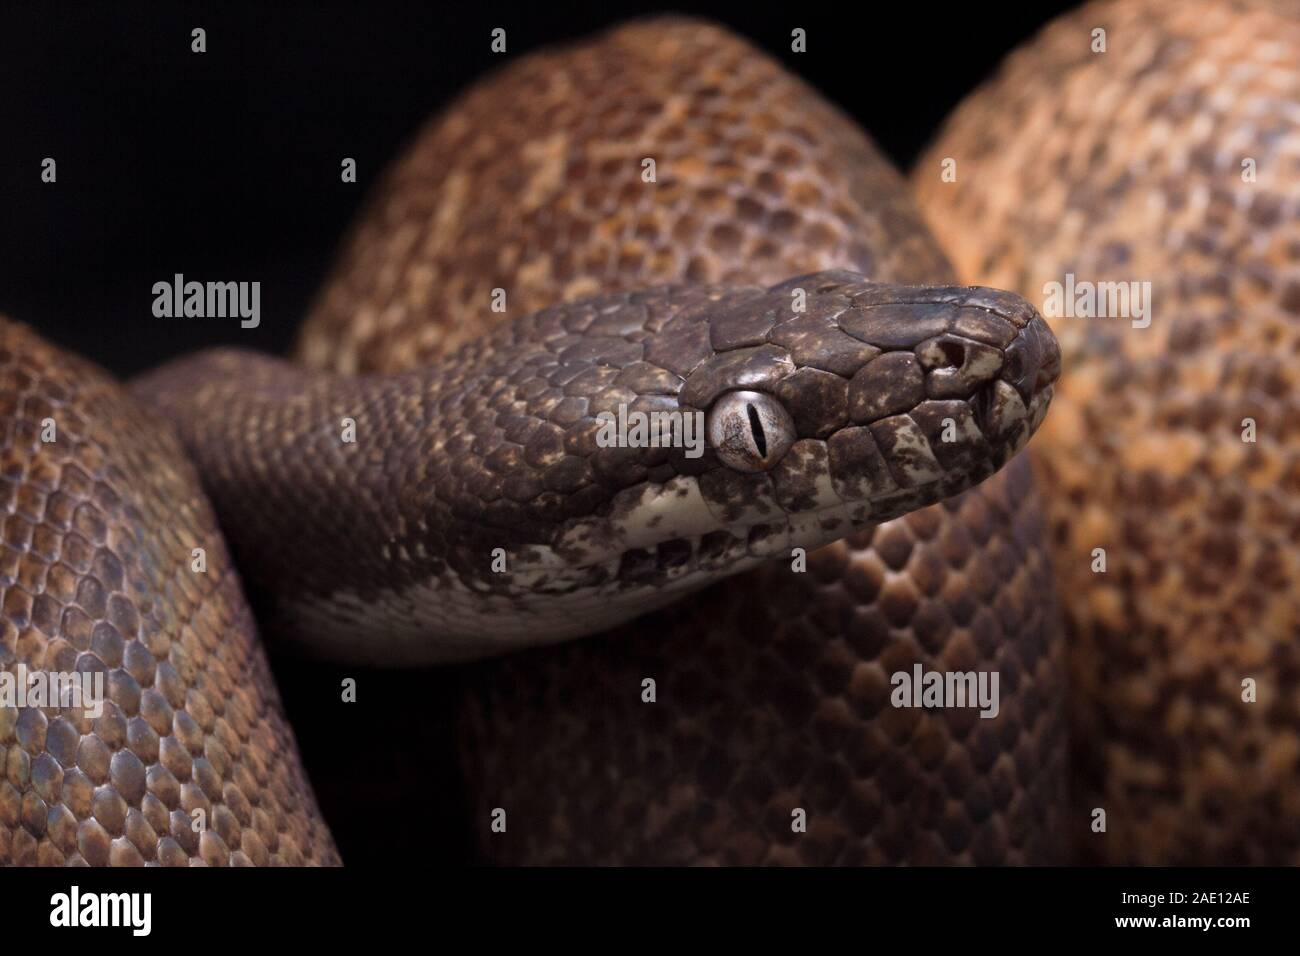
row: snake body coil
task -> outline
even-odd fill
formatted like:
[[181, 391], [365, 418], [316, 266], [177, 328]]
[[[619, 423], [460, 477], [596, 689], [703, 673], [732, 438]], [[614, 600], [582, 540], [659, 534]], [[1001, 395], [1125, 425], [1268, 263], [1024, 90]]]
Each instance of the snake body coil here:
[[[1300, 342], [1300, 6], [1289, 2], [1196, 2], [1096, 3], [1052, 26], [958, 110], [916, 172], [916, 189], [935, 231], [965, 277], [1041, 297], [1050, 282], [1149, 282], [1149, 326], [1126, 315], [1053, 319], [1070, 370], [1035, 454], [1048, 495], [1055, 560], [1070, 625], [1071, 719], [1076, 820], [1107, 809], [1107, 834], [1075, 830], [1084, 859], [1127, 864], [1300, 863], [1300, 389], [1294, 362]], [[945, 156], [965, 171], [965, 186], [948, 189], [933, 174]], [[1104, 55], [1078, 40], [1100, 26], [1109, 34]], [[1106, 572], [1093, 571], [1098, 547], [1107, 553]]]
[[[1065, 659], [1039, 492], [1021, 450], [1044, 417], [1062, 361], [1053, 333], [1024, 298], [959, 285], [899, 178], [852, 123], [764, 54], [711, 25], [675, 18], [636, 22], [569, 49], [528, 56], [475, 87], [424, 130], [376, 191], [302, 331], [298, 366], [225, 349], [181, 360], [134, 382], [130, 398], [98, 371], [4, 324], [0, 400], [5, 410], [1, 665], [105, 672], [109, 701], [97, 719], [59, 708], [0, 710], [0, 861], [22, 863], [334, 863], [339, 859], [310, 792], [206, 491], [269, 629], [313, 655], [386, 666], [467, 661], [610, 631], [463, 667], [460, 742], [481, 857], [508, 862], [1054, 862], [1066, 853]], [[1088, 784], [1115, 801], [1113, 858], [1133, 858], [1138, 821], [1159, 823], [1153, 858], [1180, 858], [1181, 820], [1166, 807], [1169, 780], [1189, 783], [1194, 820], [1210, 817], [1233, 769], [1263, 763], [1258, 791], [1288, 821], [1298, 817], [1279, 790], [1300, 764], [1293, 731], [1226, 747], [1237, 711], [1225, 709], [1171, 763], [1136, 756], [1195, 723], [1194, 690], [1216, 680], [1207, 651], [1189, 665], [1170, 641], [1236, 620], [1229, 588], [1169, 629], [1151, 618], [1199, 569], [1158, 548], [1148, 522], [1155, 500], [1198, 494], [1179, 469], [1224, 467], [1187, 433], [1216, 417], [1211, 381], [1267, 425], [1294, 394], [1276, 367], [1240, 342], [1217, 380], [1211, 347], [1256, 324], [1238, 317], [1265, 305], [1257, 342], [1282, 342], [1296, 284], [1294, 243], [1274, 246], [1294, 191], [1225, 199], [1209, 233], [1142, 217], [1161, 163], [1106, 161], [1094, 122], [1161, 123], [1202, 143], [1205, 110], [1229, 123], [1232, 104], [1195, 84], [1189, 101], [1154, 79], [1152, 97], [1124, 100], [1084, 52], [1089, 17], [1108, 18], [1124, 82], [1224, 69], [1254, 107], [1243, 141], [1293, 169], [1296, 123], [1278, 97], [1294, 90], [1295, 27], [1267, 6], [1228, 4], [1233, 32], [1147, 0], [1141, 17], [1101, 4], [1054, 27], [957, 115], [934, 156], [956, 156], [973, 181], [944, 193], [919, 166], [916, 185], [962, 272], [1037, 295], [1042, 279], [1121, 266], [1155, 275], [1187, 315], [1147, 340], [1096, 330], [1066, 339], [1085, 372], [1043, 467], [1073, 629], [1097, 657], [1076, 659], [1075, 727], [1116, 736], [1104, 759], [1076, 741]], [[1293, 510], [1258, 484], [1291, 480], [1286, 441], [1275, 437], [1167, 534], [1171, 540], [1205, 519], [1270, 602], [1238, 658], [1277, 689], [1293, 688], [1294, 588], [1285, 598]], [[891, 676], [914, 668], [999, 674], [1000, 711], [890, 707]], [[601, 419], [628, 411], [699, 417], [704, 448], [608, 445]], [[1121, 468], [1086, 473], [1066, 448], [1111, 449], [1091, 419], [1102, 394], [1114, 394], [1111, 415], [1144, 425]], [[1261, 861], [1291, 852], [1259, 815], [1187, 849]], [[1125, 659], [1117, 629], [1136, 621], [1151, 648], [1150, 686], [1103, 695], [1097, 674]], [[1100, 540], [1151, 556], [1144, 575], [1120, 574], [1117, 594], [1079, 571], [1078, 551]], [[1235, 49], [1267, 48], [1282, 52], [1264, 73], [1235, 68]], [[1165, 687], [1171, 704], [1140, 732], [1126, 722]], [[1223, 248], [1243, 208], [1266, 238]], [[509, 836], [486, 834], [494, 807], [509, 808]], [[1183, 170], [1208, 177], [1218, 166], [1192, 149]], [[1266, 706], [1256, 731], [1295, 724]], [[1144, 419], [1132, 409], [1155, 393], [1172, 395]], [[1135, 463], [1142, 495], [1120, 502]]]

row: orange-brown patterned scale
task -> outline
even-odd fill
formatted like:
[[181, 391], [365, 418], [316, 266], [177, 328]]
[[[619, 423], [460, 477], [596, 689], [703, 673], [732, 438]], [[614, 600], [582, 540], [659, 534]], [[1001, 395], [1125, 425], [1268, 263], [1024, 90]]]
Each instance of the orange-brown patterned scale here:
[[[1293, 3], [1144, 0], [1093, 4], [1053, 24], [960, 107], [913, 175], [922, 204], [964, 279], [1019, 290], [1040, 305], [1056, 284], [1075, 283], [1074, 314], [1051, 318], [1068, 369], [1036, 448], [1071, 634], [1071, 726], [1077, 798], [1071, 829], [1086, 860], [1143, 864], [1300, 864], [1300, 347], [1300, 7]], [[1104, 281], [1150, 283], [1147, 314], [1079, 315], [1078, 288]], [[957, 182], [939, 181], [943, 158], [956, 159]], [[1095, 809], [1106, 810], [1106, 833], [1091, 828]], [[1105, 31], [1105, 51], [1096, 50], [1098, 28]]]
[[[479, 84], [428, 125], [389, 171], [358, 222], [301, 332], [298, 355], [309, 366], [351, 372], [410, 368], [478, 335], [486, 323], [527, 314], [559, 302], [668, 282], [773, 283], [821, 269], [851, 268], [872, 278], [919, 283], [943, 279], [942, 259], [922, 229], [902, 182], [861, 132], [841, 113], [766, 55], [716, 26], [674, 17], [636, 22], [577, 45], [527, 56]], [[492, 312], [494, 289], [505, 290], [505, 313]]]
[[[793, 574], [787, 561], [734, 580], [610, 636], [479, 668], [466, 707], [464, 749], [481, 852], [486, 859], [519, 862], [1047, 862], [1059, 859], [1059, 808], [1063, 805], [1062, 650], [1032, 484], [1022, 461], [960, 498], [810, 556], [810, 572]], [[886, 282], [942, 282], [951, 274], [896, 173], [849, 120], [771, 58], [712, 24], [676, 18], [634, 22], [571, 48], [529, 56], [478, 85], [426, 128], [388, 174], [351, 237], [300, 339], [299, 357], [311, 366], [349, 372], [420, 366], [497, 320], [584, 295], [680, 280], [774, 283], [815, 270], [846, 268]], [[964, 712], [893, 709], [888, 676], [917, 664], [1001, 671], [1002, 714], [988, 721]], [[863, 419], [887, 412], [871, 404], [892, 384], [862, 381], [848, 399]], [[508, 835], [491, 834], [487, 821], [498, 806], [509, 813]], [[642, 679], [657, 680], [658, 703], [641, 703]], [[795, 807], [808, 811], [808, 834], [790, 829]], [[507, 292], [505, 316], [490, 311], [497, 288]], [[655, 181], [642, 177], [653, 158]]]
[[[1023, 456], [978, 489], [813, 552], [806, 573], [792, 574], [788, 563], [773, 564], [627, 626], [615, 635], [524, 654], [470, 671], [461, 738], [473, 798], [472, 819], [484, 859], [514, 864], [1014, 864], [1063, 862], [1064, 754], [1064, 646], [1059, 637], [1050, 566], [1042, 549], [1043, 511]], [[998, 672], [1002, 705], [996, 719], [979, 718], [977, 710], [894, 708], [891, 675], [920, 663], [925, 671]], [[496, 807], [508, 811], [506, 833], [492, 832], [487, 825]], [[654, 701], [646, 701], [646, 679], [653, 680]], [[793, 829], [802, 809], [807, 832]]]
[[[169, 430], [99, 369], [59, 351], [22, 326], [0, 318], [0, 669], [9, 688], [0, 706], [0, 864], [183, 865], [330, 864], [339, 860], [303, 771], [236, 574], [195, 472]], [[17, 695], [19, 677], [90, 674], [90, 697], [57, 701], [75, 706], [15, 706], [50, 701]]]
[[[636, 623], [625, 632], [470, 670], [463, 724], [465, 761], [483, 857], [522, 862], [1054, 862], [1064, 781], [1061, 697], [1063, 651], [1029, 466], [1022, 460], [963, 496], [813, 553], [803, 574], [783, 560]], [[816, 271], [849, 270], [883, 282], [944, 283], [952, 274], [898, 178], [854, 125], [769, 58], [721, 30], [692, 20], [638, 22], [567, 50], [528, 57], [477, 87], [426, 130], [381, 186], [307, 324], [299, 348], [306, 365], [348, 373], [424, 366], [497, 322], [624, 321], [613, 305], [665, 281], [769, 286]], [[3, 599], [7, 627], [0, 664], [63, 664], [108, 672], [111, 702], [98, 720], [48, 713], [0, 723], [6, 778], [0, 793], [0, 852], [23, 862], [334, 862], [214, 519], [170, 433], [86, 364], [61, 357], [17, 327], [6, 327], [15, 357], [8, 449], [33, 490], [16, 489], [4, 539], [16, 556]], [[791, 402], [794, 427], [856, 452], [871, 432], [910, 455], [909, 431], [937, 427], [1004, 350], [1017, 356], [1000, 395], [1051, 384], [1058, 356], [1031, 308], [993, 292], [947, 289], [943, 312], [968, 343], [958, 347], [927, 302], [841, 302], [844, 322], [832, 329], [820, 299], [787, 324], [737, 305], [764, 292], [720, 295], [705, 336], [711, 349], [771, 364], [786, 353], [812, 366], [767, 383]], [[294, 384], [278, 365], [215, 356], [225, 387], [261, 380], [267, 407], [244, 417], [195, 383], [193, 404], [228, 415], [215, 430], [200, 423], [181, 432], [213, 460], [203, 477], [242, 489], [242, 476], [272, 474], [274, 494], [242, 507], [288, 510], [292, 490], [354, 502], [321, 515], [352, 534], [400, 497], [392, 455], [420, 458], [437, 440], [365, 448], [369, 485], [325, 488], [300, 456], [260, 457], [245, 422], [340, 453], [327, 427], [302, 428], [301, 407], [274, 390]], [[45, 408], [27, 397], [37, 369], [46, 400], [70, 408], [68, 428], [98, 511], [66, 515], [38, 498], [51, 456], [30, 434]], [[891, 676], [915, 668], [998, 675], [997, 712], [892, 707]], [[590, 374], [659, 380], [684, 354], [658, 356], [650, 338], [641, 362], [628, 341], [604, 342]], [[720, 365], [673, 371], [702, 402], [730, 380]], [[517, 423], [492, 422], [488, 436], [504, 472], [519, 458]], [[519, 369], [477, 402], [525, 400], [535, 370]], [[413, 429], [432, 417], [406, 392], [377, 399]], [[353, 553], [300, 548], [286, 559], [360, 567]], [[817, 461], [809, 460], [787, 492], [792, 503], [814, 494]], [[244, 566], [251, 578], [286, 561], [285, 540]], [[63, 540], [73, 579], [39, 571]], [[508, 836], [490, 835], [488, 810], [502, 806], [512, 815]], [[182, 365], [138, 386], [190, 386]], [[532, 484], [501, 485], [504, 498], [536, 499]], [[384, 535], [363, 556], [373, 562], [402, 540]], [[895, 348], [899, 356], [857, 378], [860, 365]], [[548, 318], [523, 316], [601, 292]], [[192, 548], [207, 547], [207, 571], [191, 572]], [[356, 623], [375, 622], [375, 606], [357, 602]], [[918, 400], [916, 428], [893, 420]], [[238, 527], [240, 492], [221, 519]], [[192, 830], [193, 810], [206, 810], [207, 833]], [[656, 702], [642, 701], [644, 679], [656, 680]], [[44, 520], [60, 533], [37, 537], [31, 523]], [[988, 422], [991, 408], [979, 403], [965, 414]], [[505, 290], [506, 312], [492, 311], [495, 289]]]

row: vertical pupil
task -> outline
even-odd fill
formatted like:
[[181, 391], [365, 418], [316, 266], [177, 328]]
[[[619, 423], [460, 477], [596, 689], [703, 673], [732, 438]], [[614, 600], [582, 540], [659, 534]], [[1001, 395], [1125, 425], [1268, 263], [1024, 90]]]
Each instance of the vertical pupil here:
[[767, 454], [767, 445], [765, 435], [757, 409], [751, 404], [747, 404], [746, 407], [753, 437], [761, 458], [766, 458]]

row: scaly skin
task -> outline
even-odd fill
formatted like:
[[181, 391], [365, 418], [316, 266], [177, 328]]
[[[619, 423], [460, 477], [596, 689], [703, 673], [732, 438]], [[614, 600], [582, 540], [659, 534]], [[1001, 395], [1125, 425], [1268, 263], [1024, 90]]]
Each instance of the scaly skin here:
[[[1038, 502], [1021, 461], [1002, 480], [811, 554], [806, 575], [769, 565], [611, 637], [480, 669], [489, 686], [466, 702], [466, 760], [483, 833], [489, 807], [506, 804], [514, 815], [510, 838], [484, 846], [495, 859], [593, 861], [1035, 862], [1053, 859], [1061, 780], [1059, 646], [1047, 566], [1038, 549]], [[420, 368], [485, 329], [492, 287], [508, 289], [510, 329], [546, 323], [527, 310], [565, 302], [551, 317], [590, 314], [577, 297], [685, 281], [766, 286], [809, 271], [848, 267], [877, 280], [945, 282], [949, 274], [894, 174], [840, 115], [750, 47], [706, 25], [673, 20], [629, 26], [579, 50], [521, 62], [454, 108], [379, 195], [303, 338], [310, 363], [344, 371]], [[831, 309], [769, 320], [768, 308], [702, 317], [722, 361], [674, 369], [679, 347], [658, 367], [677, 376], [671, 394], [710, 401], [731, 384], [761, 389], [787, 404], [799, 433], [785, 486], [771, 473], [776, 510], [796, 512], [821, 497], [816, 446], [826, 444], [831, 486], [870, 485], [871, 468], [838, 467], [832, 446], [879, 447], [904, 432], [932, 435], [938, 410], [981, 427], [1000, 420], [989, 389], [1007, 384], [1032, 411], [985, 454], [969, 430], [955, 449], [923, 443], [954, 480], [938, 483], [945, 493], [982, 477], [1028, 437], [1056, 365], [1036, 319], [1016, 300], [982, 291], [931, 291], [921, 314], [872, 315], [880, 288], [855, 288]], [[403, 540], [425, 488], [385, 482], [427, 473], [392, 461], [437, 443], [432, 435], [387, 447], [374, 438], [421, 399], [387, 379], [308, 383], [305, 374], [216, 354], [149, 377], [137, 390], [212, 417], [179, 422], [230, 527], [256, 540], [256, 520], [302, 521], [289, 492], [320, 491], [318, 517], [336, 526], [311, 543], [271, 539], [248, 567], [255, 584], [272, 591], [293, 561], [315, 571], [350, 559], [354, 579], [374, 555], [371, 523], [356, 520], [356, 497], [368, 498], [391, 574], [420, 565], [435, 538]], [[281, 754], [272, 771], [260, 760], [271, 744], [241, 746], [249, 771], [230, 756], [245, 710], [214, 699], [236, 657], [270, 727], [283, 729], [236, 585], [188, 466], [152, 418], [137, 415], [139, 433], [114, 431], [118, 455], [183, 477], [165, 488], [132, 478], [146, 532], [168, 544], [157, 565], [186, 571], [175, 511], [191, 501], [224, 587], [199, 610], [234, 622], [230, 648], [204, 630], [186, 643], [186, 587], [142, 594], [161, 621], [154, 647], [194, 689], [185, 695], [160, 662], [155, 673], [179, 747], [158, 748], [164, 796], [187, 810], [203, 796], [231, 801], [194, 852], [213, 862], [335, 861], [286, 736], [271, 734]], [[459, 487], [537, 503], [525, 469], [530, 441], [492, 400], [516, 386], [560, 387], [526, 369], [491, 393], [460, 389], [469, 346], [436, 380], [476, 408], [475, 435], [441, 478], [457, 507]], [[91, 796], [75, 774], [67, 795], [88, 862], [134, 862], [113, 828], [142, 827], [121, 805], [138, 797], [144, 822], [158, 812], [128, 757], [106, 754], [135, 726], [142, 765], [153, 753], [146, 728], [109, 720], [84, 747], [87, 779], [108, 783]], [[998, 718], [983, 722], [971, 712], [896, 710], [888, 706], [888, 675], [917, 661], [929, 668], [996, 669], [1004, 680]], [[19, 813], [42, 798], [57, 755], [24, 716], [11, 729]], [[535, 511], [503, 505], [450, 513], [464, 532], [440, 557], [443, 565], [483, 544], [470, 519], [497, 514], [497, 537], [522, 536], [564, 509], [548, 498]], [[412, 636], [357, 612], [328, 650], [397, 661]], [[759, 497], [708, 461], [698, 485], [727, 521], [744, 525]], [[593, 378], [637, 365], [628, 335], [584, 358]], [[616, 496], [667, 463], [632, 457], [597, 494]], [[879, 477], [915, 487], [923, 444], [907, 443]], [[658, 160], [659, 182], [641, 182], [641, 141], [624, 166], [625, 137], [642, 135]], [[82, 640], [59, 621], [17, 652], [42, 661], [43, 641]], [[986, 322], [992, 300], [1012, 303], [1011, 342]], [[131, 414], [135, 407], [120, 396], [93, 410], [99, 428]], [[328, 490], [313, 460], [285, 451], [344, 456]], [[873, 513], [879, 519], [930, 499], [907, 488]], [[39, 821], [33, 811], [11, 840], [29, 861]], [[339, 413], [356, 407], [357, 449], [341, 448]], [[630, 674], [657, 678], [661, 699], [648, 711]], [[327, 622], [338, 605], [304, 599], [299, 620]], [[846, 347], [858, 353], [853, 367], [825, 369], [803, 357], [838, 360]], [[653, 566], [619, 551], [619, 572], [669, 570]], [[183, 852], [187, 815], [175, 810], [166, 821]], [[547, 693], [500, 693], [522, 669], [528, 686]], [[617, 517], [598, 508], [573, 496], [580, 518]], [[790, 811], [808, 812], [808, 835], [790, 832]], [[612, 692], [588, 696], [597, 676], [616, 681]], [[345, 314], [359, 319], [350, 335], [329, 327]], [[740, 376], [726, 353], [751, 352]], [[833, 276], [826, 294], [859, 279]], [[965, 343], [924, 341], [956, 331]], [[240, 799], [248, 779], [266, 790]], [[157, 856], [182, 860], [160, 841]]]
[[[6, 515], [0, 533], [0, 671], [16, 676], [21, 670], [104, 674], [103, 713], [89, 717], [83, 707], [0, 707], [0, 864], [187, 865], [338, 864], [337, 854], [306, 779], [240, 584], [194, 470], [163, 422], [134, 401], [102, 371], [45, 343], [29, 329], [0, 318], [0, 409], [5, 425], [0, 450], [0, 492]], [[196, 571], [192, 549], [204, 548], [206, 567]], [[206, 828], [193, 826], [199, 809]]]
[[[987, 289], [871, 284], [850, 273], [819, 273], [772, 287], [684, 286], [608, 295], [550, 308], [495, 329], [438, 363], [394, 375], [332, 376], [230, 349], [179, 360], [135, 383], [136, 394], [171, 418], [224, 519], [241, 569], [275, 600], [285, 632], [316, 653], [369, 664], [445, 663], [595, 633], [797, 547], [812, 548], [950, 496], [986, 478], [1022, 448], [1046, 413], [1060, 361], [1042, 319], [1019, 298]], [[783, 413], [767, 425], [772, 466], [752, 473], [733, 469], [710, 431], [695, 457], [686, 446], [601, 447], [602, 416], [654, 411], [713, 421], [735, 394], [760, 394]]]
[[[1294, 4], [1143, 0], [1090, 6], [1057, 22], [1009, 59], [997, 77], [962, 104], [916, 169], [914, 183], [933, 227], [966, 279], [1018, 290], [1040, 304], [1049, 281], [1150, 281], [1151, 325], [1139, 329], [1127, 318], [1053, 318], [1069, 370], [1035, 450], [1048, 496], [1055, 554], [1071, 631], [1071, 725], [1077, 800], [1070, 825], [1085, 859], [1118, 864], [1300, 864], [1300, 412], [1300, 115], [1300, 7]], [[1091, 53], [1091, 30], [1106, 28], [1107, 52]], [[956, 159], [957, 182], [940, 182], [940, 161]], [[1091, 831], [1094, 808], [1107, 811], [1105, 834]], [[1094, 572], [1096, 548], [1106, 550], [1106, 573]], [[1246, 678], [1257, 684], [1256, 701], [1242, 700]], [[1255, 442], [1243, 441], [1245, 419], [1255, 421]]]
[[[1059, 812], [1064, 802], [1063, 659], [1052, 582], [1040, 537], [1040, 500], [1020, 464], [1015, 463], [947, 508], [930, 508], [809, 556], [818, 573], [792, 574], [788, 559], [727, 582], [602, 638], [470, 671], [462, 739], [476, 833], [483, 858], [514, 862], [1052, 862], [1060, 859]], [[496, 321], [589, 293], [692, 280], [770, 284], [812, 270], [847, 268], [884, 282], [948, 282], [952, 272], [922, 223], [901, 179], [844, 115], [754, 47], [709, 24], [675, 18], [633, 23], [578, 45], [523, 58], [482, 83], [429, 124], [386, 177], [354, 231], [303, 332], [298, 355], [310, 365], [344, 372], [414, 368]], [[928, 669], [961, 666], [1006, 674], [1001, 718], [971, 722], [967, 713], [892, 709], [887, 675], [918, 660]], [[809, 834], [792, 834], [789, 814], [798, 805], [809, 811]], [[492, 834], [487, 822], [497, 806], [509, 810], [508, 834]], [[659, 703], [641, 703], [641, 680], [657, 680]], [[489, 311], [494, 288], [506, 289], [504, 317]], [[641, 180], [646, 157], [656, 159], [656, 183]]]

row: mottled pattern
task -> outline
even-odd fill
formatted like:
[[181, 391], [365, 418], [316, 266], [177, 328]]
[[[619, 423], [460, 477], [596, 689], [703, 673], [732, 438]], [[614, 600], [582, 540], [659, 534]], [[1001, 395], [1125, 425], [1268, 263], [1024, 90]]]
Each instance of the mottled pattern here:
[[[987, 477], [1024, 446], [1046, 412], [1060, 363], [1055, 342], [1041, 318], [1021, 298], [986, 289], [881, 285], [840, 272], [809, 275], [775, 287], [668, 287], [580, 300], [505, 324], [424, 369], [387, 376], [333, 377], [237, 351], [217, 351], [172, 364], [135, 383], [136, 392], [173, 419], [229, 529], [239, 566], [276, 600], [287, 632], [309, 647], [371, 662], [441, 662], [592, 633], [796, 547], [811, 548], [950, 496]], [[767, 470], [746, 474], [723, 464], [711, 446], [693, 458], [688, 447], [601, 447], [602, 415], [657, 412], [700, 415], [736, 389], [760, 389], [788, 410], [787, 453]], [[493, 563], [494, 549], [504, 549], [504, 568]], [[899, 358], [913, 374], [899, 376]]]
[[[814, 860], [841, 862], [1052, 861], [1059, 859], [1058, 811], [1064, 800], [1061, 712], [1062, 656], [1051, 584], [1037, 538], [1037, 502], [1024, 470], [994, 477], [947, 508], [932, 508], [809, 558], [818, 573], [790, 574], [789, 559], [714, 587], [611, 636], [476, 669], [467, 702], [465, 762], [473, 793], [473, 826], [483, 858], [521, 862], [674, 862]], [[688, 280], [773, 284], [812, 270], [851, 269], [878, 281], [943, 282], [951, 275], [899, 179], [859, 130], [773, 60], [721, 29], [692, 20], [661, 19], [631, 24], [572, 48], [525, 58], [485, 81], [429, 125], [387, 177], [354, 232], [301, 340], [300, 357], [311, 365], [345, 372], [418, 367], [493, 321], [491, 290], [504, 289], [509, 316], [592, 293]], [[954, 366], [941, 343], [911, 339], [868, 364], [844, 408], [856, 421], [886, 417], [952, 389], [990, 354], [974, 347]], [[929, 666], [1000, 667], [1004, 675], [1001, 716], [986, 722], [966, 712], [880, 710], [884, 671], [917, 661]], [[838, 420], [845, 366], [862, 360], [856, 343], [803, 336], [784, 347], [814, 351], [826, 363], [806, 371], [795, 410], [802, 429]], [[715, 330], [718, 344], [740, 345], [764, 330], [762, 314], [746, 313]], [[963, 337], [996, 349], [1003, 334], [970, 312]], [[898, 334], [915, 337], [926, 316], [899, 314]], [[809, 810], [809, 834], [790, 831], [792, 805]], [[507, 809], [508, 836], [491, 834], [489, 811]], [[658, 704], [639, 702], [645, 675], [658, 681]], [[657, 183], [642, 182], [643, 158], [655, 158]], [[935, 363], [968, 370], [935, 377]]]
[[[841, 113], [761, 52], [711, 24], [677, 18], [638, 22], [606, 33], [599, 40], [524, 57], [478, 85], [427, 126], [392, 168], [350, 237], [301, 335], [299, 355], [309, 366], [350, 372], [416, 367], [478, 335], [484, 323], [495, 322], [493, 289], [505, 290], [506, 317], [518, 317], [562, 301], [667, 282], [775, 283], [792, 276], [839, 266], [898, 282], [942, 281], [947, 271], [897, 176], [870, 142]], [[645, 159], [655, 160], [655, 182], [643, 181]]]
[[[932, 224], [965, 278], [1020, 290], [1040, 305], [1048, 282], [1127, 280], [1152, 282], [1152, 324], [1136, 329], [1127, 318], [1052, 318], [1069, 369], [1035, 449], [1048, 495], [1056, 558], [1071, 631], [1071, 725], [1078, 798], [1070, 827], [1087, 860], [1149, 864], [1300, 863], [1300, 376], [1300, 9], [1294, 4], [1145, 0], [1091, 5], [1051, 26], [960, 108], [915, 172], [915, 183]], [[1094, 807], [1107, 810], [1107, 833], [1089, 830]], [[940, 161], [956, 159], [957, 182], [940, 182]], [[1092, 29], [1106, 29], [1106, 53], [1090, 52]], [[1244, 678], [1257, 682], [1258, 702], [1242, 702]], [[1106, 573], [1092, 571], [1096, 547], [1106, 550]], [[1256, 441], [1243, 442], [1243, 419], [1256, 422]]]
[[[337, 864], [338, 858], [302, 769], [236, 575], [194, 471], [163, 424], [132, 401], [100, 370], [55, 350], [22, 326], [0, 319], [0, 646], [0, 671], [17, 676], [20, 669], [103, 674], [106, 699], [99, 717], [88, 716], [84, 707], [0, 707], [0, 864], [191, 865]], [[206, 571], [193, 570], [193, 548], [206, 551]], [[207, 823], [201, 834], [191, 827], [197, 809]]]
[[[806, 573], [791, 573], [788, 558], [630, 625], [616, 635], [518, 655], [468, 675], [466, 765], [472, 767], [473, 821], [483, 856], [498, 862], [542, 864], [1005, 864], [1062, 862], [1061, 811], [1064, 803], [1063, 646], [1056, 626], [1050, 566], [1041, 547], [1043, 512], [1023, 457], [1007, 466], [1005, 479], [812, 553]], [[919, 662], [928, 670], [994, 670], [1000, 673], [1002, 708], [996, 719], [981, 719], [975, 711], [892, 708], [890, 676]], [[491, 832], [492, 812], [506, 810], [506, 832]], [[806, 812], [807, 833], [793, 832], [793, 812]], [[654, 680], [655, 702], [643, 700], [645, 679]]]

